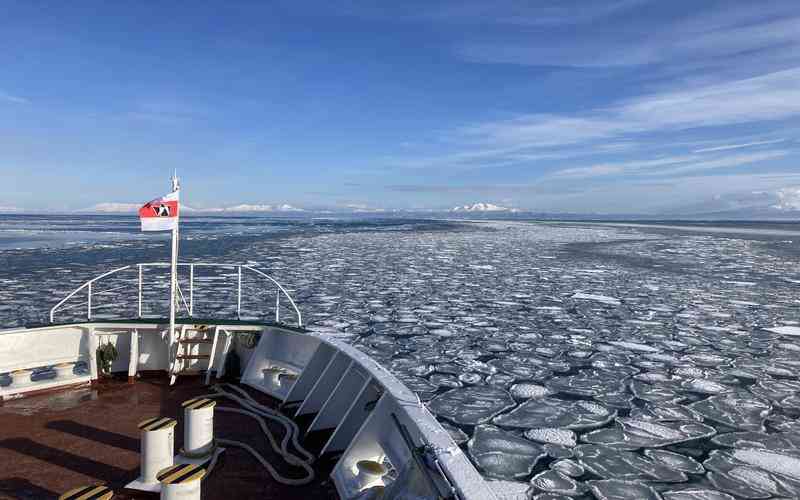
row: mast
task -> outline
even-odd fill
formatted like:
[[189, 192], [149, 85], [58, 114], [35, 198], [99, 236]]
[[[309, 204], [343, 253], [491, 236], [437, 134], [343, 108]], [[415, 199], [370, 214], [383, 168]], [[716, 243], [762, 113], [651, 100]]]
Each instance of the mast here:
[[[171, 253], [171, 267], [170, 290], [170, 305], [169, 328], [170, 348], [172, 348], [176, 338], [175, 327], [175, 321], [177, 286], [177, 262], [178, 250], [179, 228], [179, 217], [172, 230]], [[177, 194], [180, 188], [176, 171], [172, 178], [172, 193]], [[181, 212], [178, 209], [178, 214]]]

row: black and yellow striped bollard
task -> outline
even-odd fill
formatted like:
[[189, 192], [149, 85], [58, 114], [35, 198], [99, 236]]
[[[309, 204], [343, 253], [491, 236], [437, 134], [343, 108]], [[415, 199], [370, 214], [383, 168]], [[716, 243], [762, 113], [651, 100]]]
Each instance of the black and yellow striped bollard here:
[[202, 464], [192, 464], [188, 463], [175, 465], [164, 469], [158, 473], [157, 477], [161, 485], [160, 500], [201, 500], [201, 483], [206, 471]]
[[141, 432], [141, 477], [143, 483], [157, 483], [157, 473], [165, 468], [174, 465], [174, 428], [177, 424], [177, 420], [167, 417], [153, 417], [140, 422], [138, 427]]
[[75, 488], [63, 494], [59, 498], [59, 500], [110, 500], [113, 496], [113, 491], [108, 487], [104, 485], [99, 485], [92, 485]]
[[183, 402], [182, 404], [184, 411], [184, 449], [182, 454], [191, 458], [198, 458], [207, 456], [214, 451], [214, 408], [217, 402], [208, 398], [198, 397]]

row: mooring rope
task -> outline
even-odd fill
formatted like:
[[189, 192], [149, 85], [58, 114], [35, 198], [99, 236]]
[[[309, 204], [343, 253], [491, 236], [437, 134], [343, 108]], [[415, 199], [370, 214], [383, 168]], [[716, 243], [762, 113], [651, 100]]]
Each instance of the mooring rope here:
[[[257, 420], [262, 431], [274, 451], [280, 455], [288, 464], [305, 469], [305, 477], [296, 479], [284, 477], [259, 453], [251, 446], [243, 442], [226, 439], [215, 439], [220, 444], [238, 447], [246, 450], [262, 465], [276, 482], [287, 485], [302, 485], [307, 484], [314, 480], [316, 474], [310, 464], [314, 462], [314, 455], [301, 446], [298, 440], [299, 428], [292, 420], [276, 411], [260, 404], [241, 388], [228, 384], [212, 385], [213, 393], [199, 396], [209, 398], [228, 398], [238, 403], [243, 408], [217, 407], [217, 411], [247, 415]], [[285, 430], [284, 436], [279, 446], [273, 434], [267, 426], [265, 418], [275, 421], [282, 425]], [[306, 457], [305, 460], [288, 450], [289, 442], [293, 444], [296, 450]], [[216, 463], [216, 458], [209, 464], [208, 471], [209, 475]], [[224, 390], [223, 386], [227, 387], [240, 395]]]

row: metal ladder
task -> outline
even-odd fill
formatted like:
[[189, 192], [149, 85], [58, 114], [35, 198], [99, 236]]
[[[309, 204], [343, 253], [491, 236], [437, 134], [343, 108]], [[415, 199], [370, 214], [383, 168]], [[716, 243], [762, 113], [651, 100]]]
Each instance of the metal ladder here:
[[[209, 383], [210, 375], [212, 370], [220, 332], [219, 326], [214, 327], [210, 338], [211, 329], [203, 325], [191, 328], [187, 325], [182, 325], [174, 345], [170, 350], [172, 357], [170, 365], [170, 385], [174, 385], [178, 375], [197, 374], [205, 370], [206, 374], [205, 383]], [[204, 347], [210, 345], [210, 352]], [[187, 362], [190, 366], [186, 367]], [[217, 371], [219, 377], [219, 368]]]

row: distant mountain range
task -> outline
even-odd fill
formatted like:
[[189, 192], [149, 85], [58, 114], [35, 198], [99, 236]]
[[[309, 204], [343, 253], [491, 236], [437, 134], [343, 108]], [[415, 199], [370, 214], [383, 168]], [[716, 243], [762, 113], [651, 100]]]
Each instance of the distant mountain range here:
[[[207, 214], [282, 214], [287, 216], [302, 213], [325, 214], [365, 214], [392, 217], [407, 215], [418, 216], [423, 214], [459, 218], [471, 217], [478, 218], [518, 218], [564, 220], [623, 220], [662, 219], [779, 220], [800, 220], [800, 186], [792, 186], [770, 191], [753, 191], [713, 196], [707, 200], [678, 208], [666, 207], [657, 213], [546, 212], [502, 206], [488, 202], [480, 202], [448, 208], [415, 208], [407, 209], [370, 207], [362, 204], [352, 204], [331, 208], [302, 208], [287, 204], [241, 204], [224, 207], [202, 208], [180, 205], [183, 213], [200, 215]], [[72, 212], [77, 213], [116, 214], [135, 214], [140, 207], [140, 203], [105, 202]], [[31, 211], [4, 204], [0, 200], [0, 213], [41, 213], [56, 212], [52, 210]]]
[[[469, 205], [459, 206], [449, 209], [395, 209], [373, 208], [357, 204], [346, 205], [343, 209], [334, 210], [356, 213], [402, 213], [406, 212], [419, 213], [439, 213], [446, 212], [457, 213], [494, 212], [517, 213], [518, 209], [505, 207], [485, 202], [480, 202]], [[304, 212], [308, 210], [287, 204], [240, 204], [228, 207], [214, 208], [196, 208], [181, 204], [181, 211], [195, 213], [262, 213], [285, 212]], [[75, 211], [89, 213], [136, 213], [142, 204], [136, 203], [103, 202]]]
[[448, 210], [451, 212], [507, 212], [514, 213], [519, 212], [519, 210], [496, 205], [489, 203], [485, 203], [481, 202], [470, 205], [458, 206]]
[[687, 206], [673, 213], [677, 216], [742, 219], [800, 219], [800, 186], [794, 187], [787, 187], [774, 191], [754, 191], [715, 196], [707, 201]]
[[[304, 210], [288, 204], [275, 205], [259, 204], [241, 204], [233, 206], [220, 208], [195, 208], [182, 204], [180, 207], [181, 211], [193, 213], [239, 213], [262, 212], [303, 212]], [[96, 204], [76, 212], [101, 213], [136, 213], [142, 205], [141, 203], [123, 203], [108, 202]]]

